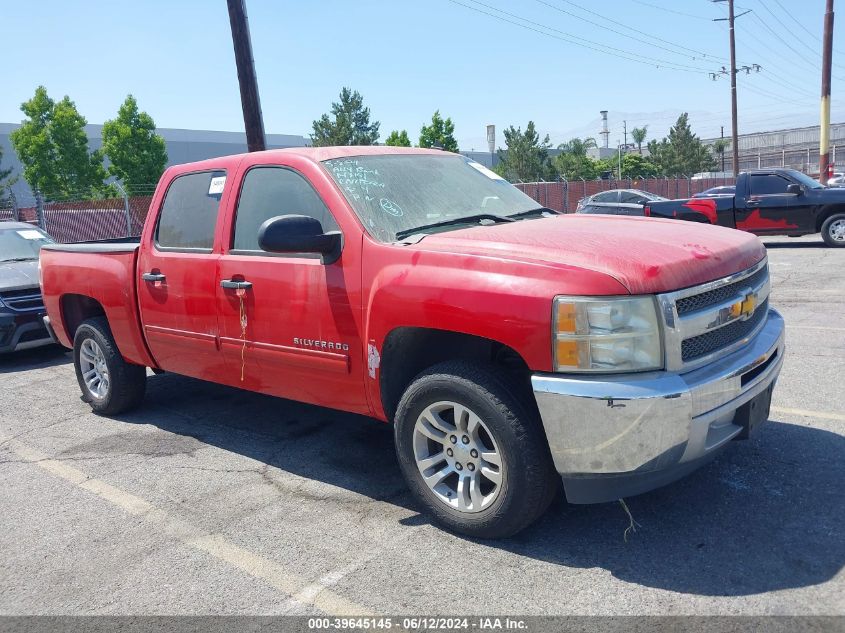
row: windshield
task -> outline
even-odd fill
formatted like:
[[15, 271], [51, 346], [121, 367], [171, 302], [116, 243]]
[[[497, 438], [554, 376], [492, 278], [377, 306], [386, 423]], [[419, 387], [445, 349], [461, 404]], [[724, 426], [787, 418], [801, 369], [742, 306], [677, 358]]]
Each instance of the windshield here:
[[790, 175], [801, 184], [810, 189], [817, 189], [824, 188], [824, 186], [816, 180], [815, 180], [803, 173], [796, 170], [786, 170]]
[[53, 242], [48, 236], [39, 229], [35, 228], [0, 228], [0, 262], [16, 261], [37, 260], [41, 246]]
[[[392, 154], [331, 159], [324, 162], [330, 174], [368, 230], [375, 238], [385, 242], [395, 242], [398, 235], [419, 227], [430, 227], [423, 230], [427, 233], [466, 227], [459, 224], [460, 219], [481, 215], [502, 218], [540, 208], [540, 204], [485, 167], [460, 155]], [[432, 224], [456, 221], [458, 224], [433, 228]]]

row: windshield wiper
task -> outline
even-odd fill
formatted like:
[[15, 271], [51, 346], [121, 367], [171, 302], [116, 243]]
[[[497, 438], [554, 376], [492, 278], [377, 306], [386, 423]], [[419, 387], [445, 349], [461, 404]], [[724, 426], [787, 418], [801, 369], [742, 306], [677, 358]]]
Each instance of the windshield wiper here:
[[19, 257], [15, 258], [4, 259], [0, 260], [0, 263], [11, 262], [35, 261], [39, 258], [36, 257]]
[[514, 222], [515, 220], [508, 216], [498, 216], [491, 214], [478, 214], [438, 222], [396, 232], [396, 240], [399, 241], [406, 237], [432, 229], [441, 227], [458, 225], [463, 224], [476, 224], [484, 220], [490, 220], [494, 222]]
[[536, 208], [513, 214], [505, 216], [509, 218], [514, 219], [529, 217], [533, 215], [541, 216], [545, 216], [550, 214], [554, 215], [561, 214], [561, 213], [555, 210], [549, 208], [543, 207]]

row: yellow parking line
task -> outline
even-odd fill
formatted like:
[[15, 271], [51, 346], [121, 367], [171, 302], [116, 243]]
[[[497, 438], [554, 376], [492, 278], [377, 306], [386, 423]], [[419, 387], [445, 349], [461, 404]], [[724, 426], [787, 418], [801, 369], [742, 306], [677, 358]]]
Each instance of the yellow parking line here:
[[290, 596], [287, 602], [293, 607], [300, 605], [311, 605], [328, 614], [365, 616], [374, 614], [364, 607], [348, 600], [328, 589], [345, 575], [342, 570], [329, 575], [314, 584], [299, 576], [288, 572], [279, 564], [256, 554], [229, 541], [223, 536], [206, 532], [155, 507], [152, 503], [93, 477], [76, 468], [42, 454], [38, 451], [15, 440], [0, 435], [0, 440], [13, 452], [24, 460], [87, 491], [133, 515], [138, 515], [186, 545], [210, 555], [239, 569]]
[[812, 417], [820, 419], [826, 419], [840, 421], [845, 421], [845, 414], [798, 409], [778, 407], [772, 406], [771, 409], [772, 412], [790, 415], [795, 415], [807, 417]]

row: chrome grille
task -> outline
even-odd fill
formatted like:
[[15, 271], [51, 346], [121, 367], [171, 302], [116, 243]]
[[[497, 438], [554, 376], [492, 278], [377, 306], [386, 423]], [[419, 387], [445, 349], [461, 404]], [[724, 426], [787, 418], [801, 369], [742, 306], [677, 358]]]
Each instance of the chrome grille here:
[[[657, 296], [663, 318], [666, 368], [671, 371], [690, 371], [720, 358], [736, 350], [756, 335], [765, 324], [768, 313], [770, 285], [767, 261], [763, 260], [749, 269], [715, 281]], [[736, 310], [740, 301], [743, 309], [749, 305], [751, 309], [744, 313]]]
[[0, 292], [0, 301], [9, 308], [14, 311], [22, 312], [27, 311], [39, 310], [44, 308], [43, 299], [38, 289], [28, 288], [28, 289]]
[[768, 270], [766, 265], [749, 277], [733, 283], [702, 293], [678, 299], [676, 304], [678, 315], [681, 316], [711, 306], [722, 303], [732, 298], [743, 288], [759, 286], [768, 276]]
[[688, 338], [682, 341], [681, 353], [683, 362], [689, 362], [732, 344], [746, 337], [757, 328], [764, 319], [768, 311], [768, 299], [758, 306], [749, 319], [742, 321], [735, 321], [723, 327], [701, 335]]

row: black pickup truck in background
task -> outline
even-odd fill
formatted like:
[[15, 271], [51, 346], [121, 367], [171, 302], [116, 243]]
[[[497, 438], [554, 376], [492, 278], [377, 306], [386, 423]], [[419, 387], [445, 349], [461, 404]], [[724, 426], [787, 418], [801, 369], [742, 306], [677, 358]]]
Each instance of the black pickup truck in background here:
[[828, 246], [845, 248], [845, 188], [828, 188], [801, 172], [790, 169], [763, 169], [740, 173], [736, 181], [735, 195], [709, 198], [696, 198], [651, 202], [644, 207], [644, 214], [652, 217], [673, 218], [715, 224], [747, 231], [759, 235], [781, 235], [796, 236], [819, 233]]

